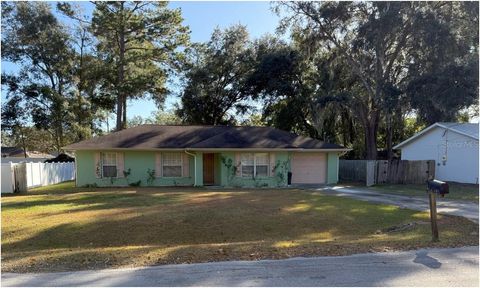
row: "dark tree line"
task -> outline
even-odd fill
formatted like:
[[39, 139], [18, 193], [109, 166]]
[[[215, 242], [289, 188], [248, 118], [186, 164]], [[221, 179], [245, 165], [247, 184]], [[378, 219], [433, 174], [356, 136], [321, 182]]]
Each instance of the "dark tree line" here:
[[[254, 41], [238, 40], [239, 51], [246, 51], [242, 58], [230, 53], [232, 60], [215, 63], [213, 59], [208, 65], [197, 61], [187, 68], [186, 81], [188, 87], [195, 87], [194, 91], [184, 90], [182, 96], [182, 107], [179, 114], [187, 123], [217, 124], [239, 121], [235, 116], [245, 114], [245, 103], [254, 100], [261, 102], [263, 120], [266, 124], [355, 148], [354, 157], [376, 158], [379, 148], [387, 153], [381, 157], [393, 158], [392, 147], [419, 128], [436, 122], [465, 120], [465, 109], [475, 107], [478, 100], [478, 5], [472, 2], [290, 2], [274, 3], [276, 12], [283, 17], [279, 25], [279, 33], [291, 32], [290, 43], [284, 43], [276, 37], [267, 37]], [[212, 59], [214, 55], [222, 55], [223, 43], [215, 42], [213, 35], [207, 52], [197, 50], [201, 57]], [[233, 45], [236, 35], [243, 35], [245, 27], [233, 27], [224, 31], [222, 39]], [[211, 119], [201, 118], [203, 112], [198, 103], [205, 103], [209, 112], [221, 111]], [[219, 71], [223, 63], [235, 63], [234, 69]], [[230, 93], [220, 92], [221, 101], [217, 100], [218, 82]], [[201, 78], [193, 72], [202, 69]], [[206, 95], [216, 95], [212, 100]]]
[[[478, 4], [471, 2], [273, 2], [274, 12], [282, 17], [278, 27], [278, 35], [266, 35], [258, 39], [251, 39], [245, 26], [235, 25], [223, 30], [216, 29], [206, 43], [189, 43], [189, 29], [183, 26], [180, 10], [168, 9], [166, 2], [94, 2], [95, 8], [92, 15], [83, 15], [68, 3], [57, 4], [58, 11], [71, 18], [76, 27], [64, 27], [55, 17], [47, 3], [2, 3], [2, 59], [17, 63], [22, 69], [15, 75], [2, 74], [2, 85], [8, 92], [8, 101], [2, 105], [2, 128], [15, 136], [31, 122], [39, 129], [47, 131], [57, 147], [101, 133], [100, 125], [106, 114], [116, 112], [116, 129], [143, 123], [156, 123], [268, 125], [353, 148], [349, 157], [375, 159], [380, 149], [384, 158], [393, 158], [392, 146], [424, 126], [440, 121], [468, 121], [470, 114], [478, 114]], [[165, 95], [178, 95], [180, 101], [173, 114], [159, 114], [150, 119], [138, 117], [127, 123], [126, 100], [150, 97], [162, 108]], [[167, 82], [173, 75], [181, 77], [180, 91], [168, 91]], [[288, 41], [281, 40], [285, 32], [290, 34]]]
[[67, 2], [57, 4], [57, 12], [71, 18], [72, 25], [67, 26], [59, 22], [53, 13], [51, 5], [46, 2], [2, 2], [2, 59], [17, 64], [21, 70], [14, 74], [2, 73], [2, 87], [6, 91], [8, 100], [2, 105], [2, 128], [13, 136], [26, 127], [32, 124], [38, 129], [52, 134], [54, 150], [58, 151], [66, 144], [92, 137], [92, 135], [101, 133], [101, 125], [111, 112], [116, 114], [116, 130], [125, 129], [127, 124], [127, 99], [152, 98], [160, 108], [168, 92], [166, 84], [168, 77], [176, 72], [185, 55], [177, 49], [188, 43], [189, 35], [188, 27], [183, 26], [180, 10], [167, 9], [167, 2], [102, 2], [93, 2], [94, 8], [92, 15], [83, 15], [78, 8]]

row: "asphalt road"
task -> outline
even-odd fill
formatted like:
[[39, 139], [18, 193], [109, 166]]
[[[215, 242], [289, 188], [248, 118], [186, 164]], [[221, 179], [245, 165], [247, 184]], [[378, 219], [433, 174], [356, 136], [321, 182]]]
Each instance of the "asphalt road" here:
[[[340, 196], [343, 196], [365, 201], [388, 204], [419, 211], [424, 211], [429, 209], [429, 201], [426, 195], [423, 197], [415, 197], [373, 192], [365, 189], [357, 189], [349, 187], [348, 188], [340, 186], [335, 186], [333, 187], [326, 187], [314, 189], [315, 190]], [[437, 197], [437, 209], [438, 213], [465, 217], [477, 223], [479, 222], [479, 205], [472, 202], [452, 200], [448, 198], [448, 193], [445, 198]]]
[[238, 261], [196, 264], [167, 265], [143, 268], [35, 274], [2, 273], [2, 286], [166, 286], [437, 286], [448, 286], [452, 287], [465, 286], [479, 287], [479, 256], [478, 247], [439, 249], [431, 249], [403, 252], [360, 254], [351, 256], [331, 257], [293, 258], [284, 260]]

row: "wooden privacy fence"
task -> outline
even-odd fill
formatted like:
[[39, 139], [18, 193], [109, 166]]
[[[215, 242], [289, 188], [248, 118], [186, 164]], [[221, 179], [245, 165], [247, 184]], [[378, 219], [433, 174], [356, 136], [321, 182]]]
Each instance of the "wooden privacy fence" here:
[[339, 180], [349, 182], [361, 182], [369, 186], [382, 183], [395, 184], [424, 184], [430, 177], [433, 178], [435, 174], [435, 160], [429, 160], [414, 161], [404, 160], [394, 160], [390, 161], [382, 160], [340, 160], [339, 167]]
[[55, 184], [58, 183], [75, 179], [75, 163], [70, 162], [66, 163], [1, 163], [1, 193], [26, 192], [27, 188], [31, 188]]
[[366, 170], [367, 160], [339, 160], [339, 181], [356, 182], [361, 182], [366, 183]]

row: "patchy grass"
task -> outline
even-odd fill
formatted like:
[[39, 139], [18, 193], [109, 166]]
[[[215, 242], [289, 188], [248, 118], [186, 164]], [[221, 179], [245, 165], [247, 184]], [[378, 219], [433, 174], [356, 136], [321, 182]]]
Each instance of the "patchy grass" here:
[[[426, 197], [426, 185], [420, 184], [379, 184], [369, 187], [361, 187], [359, 188], [371, 190], [377, 192], [400, 195], [411, 196], [415, 196]], [[478, 203], [479, 199], [479, 186], [474, 184], [467, 184], [455, 183], [449, 182], [449, 194], [445, 194], [445, 198], [448, 199], [463, 200]]]
[[[88, 188], [80, 188], [75, 187], [75, 181], [67, 181], [47, 186], [29, 189], [28, 194], [38, 194], [36, 193], [43, 194], [54, 193], [56, 194], [69, 193], [77, 191], [88, 191]], [[93, 192], [93, 189], [89, 190]]]
[[[420, 247], [445, 247], [471, 245], [478, 245], [478, 226], [462, 217], [440, 216], [439, 222], [441, 242], [431, 243], [428, 214], [386, 205], [375, 204], [308, 191], [291, 189], [239, 189], [153, 188], [74, 188], [72, 183], [62, 183], [52, 187], [36, 189], [29, 194], [2, 197], [2, 271], [18, 272], [57, 271], [139, 266], [172, 263], [185, 263], [230, 260], [278, 259], [295, 256], [344, 255], [362, 252], [414, 249]], [[398, 232], [385, 232], [388, 228], [412, 222], [418, 223], [412, 229]]]

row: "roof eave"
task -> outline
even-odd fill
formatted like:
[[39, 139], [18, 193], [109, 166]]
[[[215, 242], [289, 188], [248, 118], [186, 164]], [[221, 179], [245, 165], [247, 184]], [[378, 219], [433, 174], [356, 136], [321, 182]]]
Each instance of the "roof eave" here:
[[437, 123], [435, 123], [430, 126], [420, 131], [393, 147], [393, 149], [398, 149], [418, 137], [433, 129], [435, 127], [439, 126], [443, 128], [445, 128], [446, 127]]
[[479, 140], [477, 137], [452, 128], [441, 124], [439, 123], [435, 123], [430, 126], [426, 128], [407, 139], [393, 147], [393, 149], [398, 149], [410, 142], [416, 138], [422, 135], [436, 127], [438, 127], [449, 130], [467, 137], [477, 140]]
[[313, 149], [305, 148], [123, 148], [101, 147], [94, 147], [96, 148], [84, 147], [75, 148], [61, 147], [66, 151], [96, 151], [100, 150], [121, 151], [179, 151], [197, 151], [201, 152], [206, 151], [206, 152], [211, 151], [285, 151], [308, 152], [345, 152], [353, 150], [349, 148], [311, 148]]

